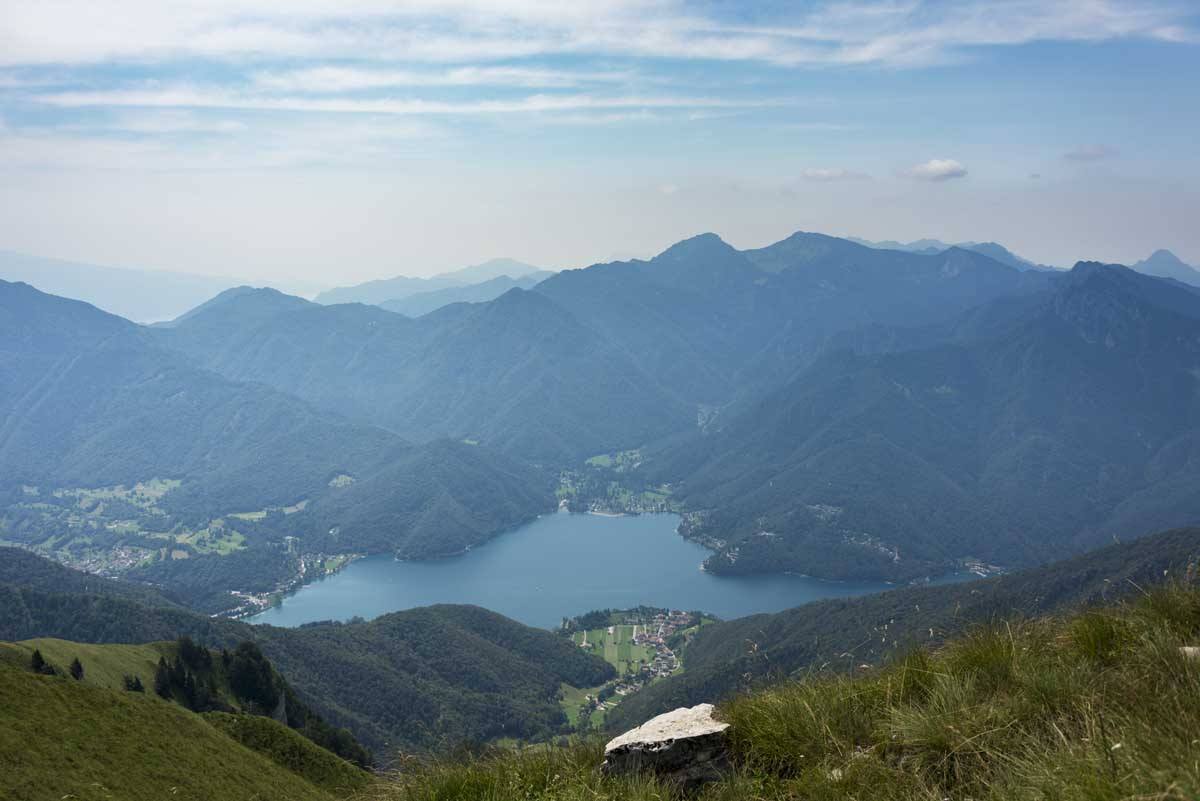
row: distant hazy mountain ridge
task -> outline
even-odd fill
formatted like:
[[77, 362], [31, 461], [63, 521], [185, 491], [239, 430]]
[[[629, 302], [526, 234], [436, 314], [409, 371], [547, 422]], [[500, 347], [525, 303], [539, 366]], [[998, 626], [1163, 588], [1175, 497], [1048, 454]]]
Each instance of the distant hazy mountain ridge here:
[[12, 282], [26, 282], [45, 292], [86, 301], [109, 312], [137, 322], [155, 322], [172, 319], [238, 282], [232, 279], [159, 271], [129, 270], [48, 259], [0, 250], [0, 279]]
[[1149, 257], [1132, 265], [1133, 269], [1146, 274], [1173, 279], [1193, 286], [1200, 287], [1200, 270], [1185, 263], [1168, 250], [1161, 249], [1156, 251]]
[[1082, 263], [1070, 271], [1039, 269], [997, 245], [873, 247], [815, 233], [799, 232], [767, 247], [739, 251], [710, 232], [681, 241], [653, 258], [515, 278], [511, 261], [486, 263], [437, 280], [482, 280], [372, 305], [313, 303], [272, 290], [234, 287], [166, 324], [148, 329], [9, 283], [0, 328], [10, 389], [0, 443], [11, 529], [32, 546], [42, 543], [76, 498], [146, 481], [161, 497], [123, 497], [158, 522], [128, 535], [105, 534], [109, 548], [161, 546], [167, 523], [187, 528], [153, 564], [121, 568], [171, 588], [189, 603], [211, 609], [230, 588], [261, 592], [286, 581], [312, 555], [391, 551], [414, 557], [453, 554], [555, 505], [553, 493], [570, 497], [570, 474], [595, 455], [637, 450], [636, 466], [589, 484], [604, 500], [653, 489], [661, 504], [685, 513], [684, 532], [714, 550], [710, 570], [744, 573], [788, 569], [828, 577], [908, 579], [983, 562], [1011, 567], [1060, 558], [1109, 538], [1200, 521], [1193, 451], [1200, 423], [1192, 418], [1198, 295], [1180, 284], [1117, 267]]
[[389, 301], [399, 301], [414, 295], [456, 287], [464, 287], [489, 281], [506, 276], [511, 279], [519, 279], [542, 269], [509, 258], [497, 258], [485, 262], [438, 274], [428, 278], [415, 278], [404, 276], [367, 282], [362, 284], [328, 290], [317, 296], [316, 302], [326, 305], [345, 303], [360, 303], [379, 305]]

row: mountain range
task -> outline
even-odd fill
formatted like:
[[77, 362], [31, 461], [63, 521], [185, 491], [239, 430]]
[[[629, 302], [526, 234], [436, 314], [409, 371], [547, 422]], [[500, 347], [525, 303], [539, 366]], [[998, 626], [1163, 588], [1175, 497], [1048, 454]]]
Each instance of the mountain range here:
[[687, 507], [712, 510], [694, 525], [696, 536], [724, 542], [710, 567], [738, 572], [787, 567], [841, 577], [886, 574], [902, 577], [930, 572], [930, 564], [975, 559], [1010, 565], [1047, 561], [1122, 536], [1200, 518], [1194, 443], [1200, 441], [1196, 413], [1200, 359], [1200, 297], [1121, 267], [1082, 263], [1046, 291], [1002, 310], [974, 310], [935, 343], [903, 347], [901, 334], [887, 353], [833, 352], [717, 430], [645, 461], [654, 476], [679, 481], [678, 496]]
[[1053, 270], [1058, 268], [1042, 264], [1038, 264], [1015, 254], [1001, 244], [994, 242], [963, 242], [953, 245], [934, 239], [922, 239], [904, 243], [892, 240], [874, 241], [848, 237], [850, 241], [877, 249], [898, 250], [917, 253], [930, 254], [942, 252], [954, 247], [975, 251], [995, 260], [1020, 270]]
[[378, 304], [381, 308], [411, 317], [418, 317], [455, 303], [478, 303], [490, 301], [504, 294], [511, 289], [531, 289], [554, 273], [546, 271], [539, 271], [516, 278], [503, 275], [476, 283], [416, 293], [403, 298], [388, 301]]
[[[552, 479], [542, 471], [482, 447], [434, 438], [415, 446], [391, 432], [316, 409], [301, 400], [258, 383], [229, 381], [156, 344], [163, 331], [143, 328], [84, 304], [46, 295], [24, 284], [0, 283], [0, 492], [7, 510], [0, 527], [4, 539], [87, 558], [89, 552], [126, 546], [163, 556], [144, 576], [189, 588], [189, 600], [213, 612], [237, 604], [228, 591], [272, 586], [295, 567], [283, 536], [299, 538], [302, 552], [333, 553], [392, 550], [411, 557], [454, 553], [553, 507]], [[198, 327], [207, 318], [203, 313], [184, 322]], [[287, 297], [266, 290], [274, 302]]]
[[438, 274], [428, 278], [418, 278], [405, 276], [371, 281], [356, 285], [336, 288], [324, 291], [315, 297], [318, 303], [326, 305], [349, 303], [362, 303], [376, 306], [391, 301], [400, 301], [411, 296], [456, 287], [464, 287], [483, 283], [504, 277], [515, 280], [542, 271], [540, 268], [508, 258], [495, 258], [482, 263]]
[[[1200, 362], [1200, 296], [1186, 285], [1111, 265], [1082, 262], [1069, 271], [1020, 269], [972, 248], [893, 250], [802, 231], [768, 247], [739, 251], [711, 233], [690, 238], [651, 258], [566, 270], [484, 302], [450, 303], [412, 318], [363, 303], [318, 304], [270, 289], [232, 288], [162, 325], [147, 328], [20, 284], [0, 283], [0, 471], [5, 509], [0, 536], [87, 566], [104, 553], [158, 554], [119, 570], [174, 590], [188, 603], [215, 613], [237, 601], [230, 591], [263, 593], [282, 586], [314, 558], [390, 551], [410, 558], [456, 553], [555, 506], [556, 480], [566, 471], [593, 476], [574, 485], [655, 491], [684, 516], [683, 532], [712, 549], [709, 570], [739, 573], [790, 570], [826, 577], [907, 580], [981, 564], [1013, 569], [1065, 557], [1109, 540], [1198, 521], [1196, 396]], [[637, 450], [632, 468], [608, 471], [589, 457]], [[473, 267], [469, 280], [513, 265]]]

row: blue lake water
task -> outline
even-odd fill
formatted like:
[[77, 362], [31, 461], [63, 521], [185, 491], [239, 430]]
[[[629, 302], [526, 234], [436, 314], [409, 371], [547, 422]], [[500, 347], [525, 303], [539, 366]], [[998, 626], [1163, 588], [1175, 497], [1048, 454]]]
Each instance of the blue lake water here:
[[561, 513], [545, 516], [457, 557], [428, 561], [400, 562], [387, 555], [358, 560], [339, 573], [303, 587], [280, 604], [250, 619], [252, 623], [292, 626], [319, 620], [344, 620], [357, 616], [369, 619], [385, 613], [439, 603], [476, 604], [536, 627], [555, 628], [563, 618], [602, 608], [629, 608], [640, 604], [710, 612], [726, 619], [762, 612], [778, 611], [823, 598], [859, 595], [889, 589], [889, 584], [860, 582], [831, 582], [794, 575], [724, 577], [705, 573], [699, 568], [709, 551], [677, 535], [678, 516], [665, 514], [617, 517]]

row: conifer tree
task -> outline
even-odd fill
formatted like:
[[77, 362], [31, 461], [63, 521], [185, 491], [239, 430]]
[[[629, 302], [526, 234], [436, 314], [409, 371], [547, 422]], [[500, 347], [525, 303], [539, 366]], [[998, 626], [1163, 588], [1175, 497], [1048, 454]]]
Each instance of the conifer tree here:
[[161, 697], [165, 699], [169, 699], [171, 694], [171, 680], [170, 671], [164, 657], [160, 657], [156, 670], [154, 682], [154, 691]]
[[37, 673], [45, 673], [46, 663], [39, 649], [35, 649], [32, 654], [31, 659], [31, 669]]
[[72, 662], [69, 669], [71, 676], [76, 680], [82, 680], [84, 673], [84, 669], [79, 659], [75, 657]]

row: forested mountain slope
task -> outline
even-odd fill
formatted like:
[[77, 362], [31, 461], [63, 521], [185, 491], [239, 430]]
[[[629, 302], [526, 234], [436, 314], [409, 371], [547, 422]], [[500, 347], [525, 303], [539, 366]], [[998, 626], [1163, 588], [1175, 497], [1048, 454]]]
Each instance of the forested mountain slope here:
[[[266, 591], [297, 571], [294, 557], [305, 552], [397, 552], [413, 556], [454, 553], [553, 507], [552, 476], [485, 448], [454, 442], [409, 443], [389, 432], [316, 409], [303, 401], [257, 383], [231, 381], [197, 367], [153, 341], [160, 335], [81, 303], [48, 296], [22, 284], [0, 283], [0, 503], [0, 538], [121, 569], [156, 552], [164, 559], [145, 574], [169, 585], [186, 573], [187, 599], [215, 612], [234, 605], [227, 590]], [[239, 292], [209, 309], [224, 316]], [[296, 538], [300, 548], [285, 548], [284, 536]], [[187, 321], [202, 326], [207, 313]]]
[[614, 448], [634, 447], [690, 423], [688, 408], [673, 399], [625, 353], [540, 294], [515, 289], [487, 304], [449, 306], [415, 321], [361, 304], [305, 308], [263, 319], [258, 312], [265, 299], [249, 295], [234, 299], [248, 310], [239, 316], [243, 323], [210, 325], [203, 310], [167, 330], [155, 331], [163, 343], [196, 359], [200, 364], [231, 379], [260, 381], [332, 412], [381, 426], [416, 441], [441, 437], [466, 438], [526, 459], [569, 463]]
[[675, 493], [690, 508], [711, 510], [692, 519], [692, 535], [724, 542], [710, 566], [720, 570], [748, 572], [786, 567], [835, 577], [873, 575], [907, 577], [947, 569], [968, 557], [1013, 566], [1059, 558], [1106, 541], [1113, 533], [1128, 536], [1200, 520], [1194, 447], [1200, 436], [1200, 297], [1121, 267], [1081, 264], [1026, 303], [976, 311], [956, 336], [911, 350], [873, 354], [835, 352], [719, 429], [648, 461], [646, 470], [663, 481], [683, 477]]
[[739, 252], [710, 233], [678, 243], [648, 262], [615, 263], [559, 273], [535, 288], [622, 346], [680, 396], [699, 404], [722, 404], [735, 397], [760, 391], [811, 363], [835, 336], [866, 325], [925, 325], [952, 319], [967, 309], [993, 299], [1033, 291], [1044, 283], [977, 253], [957, 250], [931, 255], [874, 250], [842, 239], [801, 232], [766, 248]]

